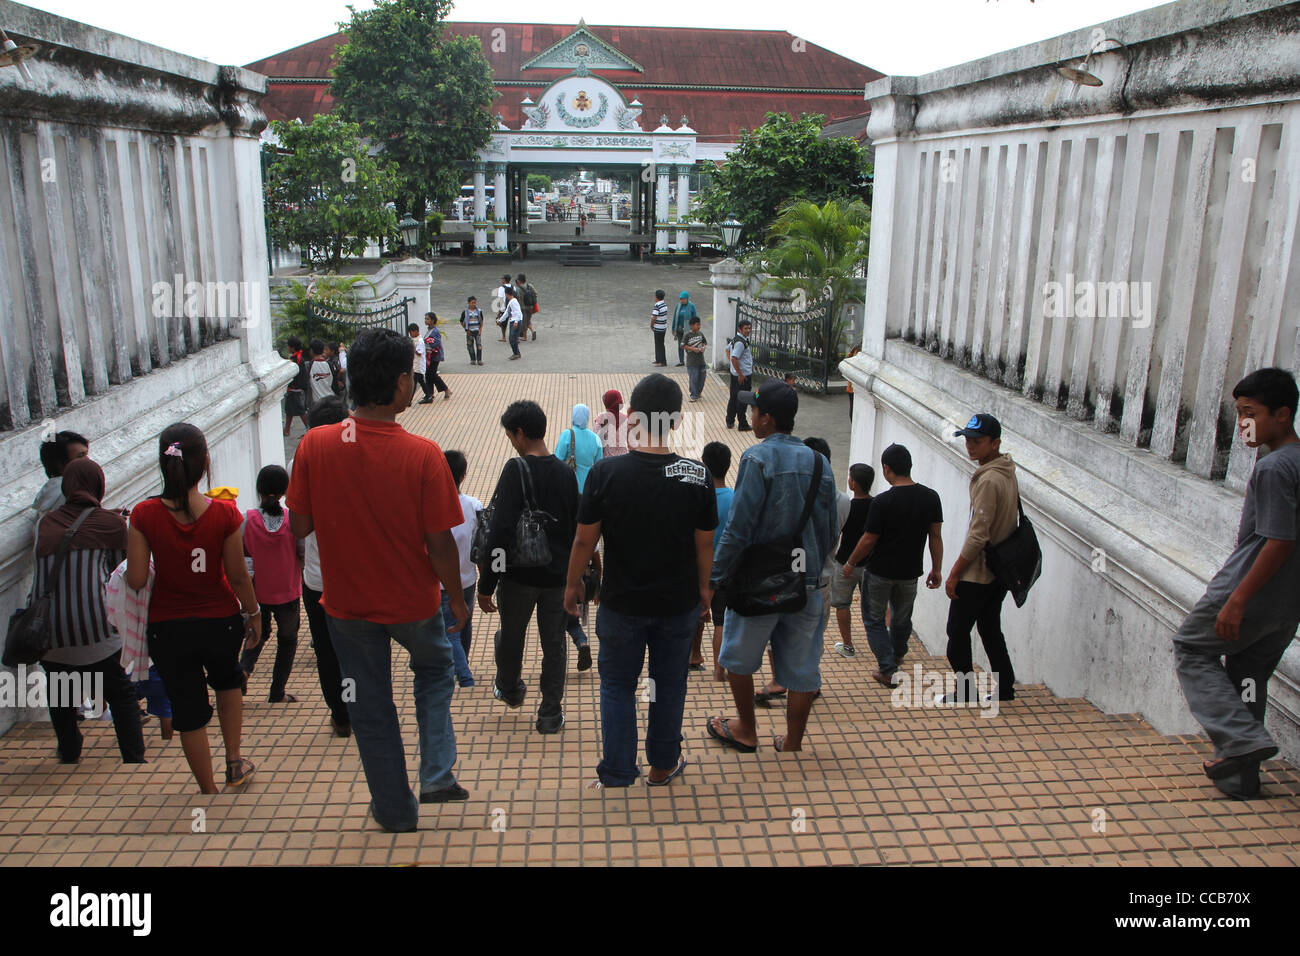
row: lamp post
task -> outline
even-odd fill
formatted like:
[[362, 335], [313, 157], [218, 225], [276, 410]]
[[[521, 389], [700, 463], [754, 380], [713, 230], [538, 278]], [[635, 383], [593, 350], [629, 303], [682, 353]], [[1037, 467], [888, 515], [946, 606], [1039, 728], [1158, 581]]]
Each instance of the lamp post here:
[[403, 241], [407, 249], [407, 258], [414, 258], [419, 237], [420, 223], [409, 215], [397, 224], [402, 235]]
[[742, 224], [731, 217], [720, 225], [723, 241], [728, 255], [733, 254], [741, 232], [743, 227]]

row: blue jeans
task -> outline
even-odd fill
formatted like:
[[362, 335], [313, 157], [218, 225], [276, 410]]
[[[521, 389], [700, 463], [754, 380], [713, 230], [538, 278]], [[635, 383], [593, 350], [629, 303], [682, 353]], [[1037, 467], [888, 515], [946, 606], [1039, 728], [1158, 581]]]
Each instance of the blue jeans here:
[[588, 645], [589, 641], [581, 623], [581, 618], [576, 615], [571, 616], [567, 616], [566, 625], [566, 630], [576, 649]]
[[[648, 702], [646, 756], [650, 766], [664, 770], [676, 769], [681, 753], [681, 728], [686, 694], [689, 656], [700, 609], [669, 617], [649, 617], [620, 614], [603, 605], [598, 610], [596, 628], [600, 641], [598, 659], [600, 687], [603, 757], [596, 771], [605, 787], [632, 786], [640, 773], [636, 760], [638, 738], [637, 695]], [[640, 675], [649, 650], [649, 682], [640, 687]]]
[[518, 346], [520, 332], [520, 327], [522, 323], [509, 323], [508, 339], [514, 355], [521, 355]]
[[[897, 670], [907, 652], [912, 628], [912, 613], [917, 591], [917, 579], [897, 580], [882, 577], [868, 572], [863, 583], [861, 603], [861, 612], [869, 644], [877, 660], [880, 672], [887, 677]], [[886, 626], [886, 611], [892, 609], [891, 624]]]
[[468, 611], [468, 615], [465, 626], [460, 632], [454, 631], [455, 619], [451, 611], [447, 593], [444, 589], [441, 593], [441, 611], [444, 628], [451, 644], [454, 671], [457, 681], [463, 685], [466, 680], [473, 680], [473, 675], [468, 664], [467, 655], [471, 645], [472, 625], [475, 600], [476, 583], [464, 588], [464, 597]]
[[408, 650], [413, 678], [420, 746], [420, 783], [422, 793], [445, 788], [456, 782], [452, 771], [457, 755], [449, 704], [453, 692], [451, 642], [447, 639], [440, 614], [418, 622], [386, 625], [362, 620], [343, 620], [327, 615], [330, 637], [339, 660], [353, 733], [371, 794], [375, 821], [387, 830], [413, 829], [418, 820], [418, 802], [410, 787], [399, 720], [393, 698], [390, 637]]

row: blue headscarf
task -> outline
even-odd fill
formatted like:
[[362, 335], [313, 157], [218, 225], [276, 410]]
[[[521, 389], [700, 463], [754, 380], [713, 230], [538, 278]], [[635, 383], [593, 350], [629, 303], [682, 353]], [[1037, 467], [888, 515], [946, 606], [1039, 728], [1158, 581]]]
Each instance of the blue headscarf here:
[[584, 404], [577, 404], [573, 407], [572, 414], [572, 423], [574, 427], [587, 429], [590, 418], [590, 409]]

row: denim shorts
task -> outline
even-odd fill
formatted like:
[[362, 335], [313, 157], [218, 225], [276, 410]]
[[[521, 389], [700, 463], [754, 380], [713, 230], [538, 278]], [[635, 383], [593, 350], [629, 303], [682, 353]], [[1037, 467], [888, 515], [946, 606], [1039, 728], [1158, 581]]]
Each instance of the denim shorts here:
[[820, 665], [825, 618], [821, 593], [818, 588], [809, 588], [806, 606], [798, 612], [745, 617], [728, 608], [726, 613], [723, 637], [718, 663], [728, 671], [740, 675], [752, 675], [762, 667], [764, 651], [770, 643], [773, 654], [773, 668], [776, 681], [791, 691], [811, 693], [820, 689]]

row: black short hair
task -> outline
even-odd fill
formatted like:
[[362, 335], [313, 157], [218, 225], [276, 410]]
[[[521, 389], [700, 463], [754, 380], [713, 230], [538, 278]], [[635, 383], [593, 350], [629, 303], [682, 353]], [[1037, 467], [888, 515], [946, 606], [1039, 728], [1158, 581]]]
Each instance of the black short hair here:
[[509, 285], [510, 280], [511, 276], [507, 273], [502, 276], [502, 281], [503, 285]]
[[394, 402], [399, 378], [412, 371], [415, 353], [414, 344], [410, 338], [392, 329], [373, 328], [363, 330], [357, 337], [350, 350], [348, 365], [349, 386], [356, 406], [385, 406]]
[[863, 463], [856, 463], [850, 466], [849, 473], [851, 478], [858, 487], [865, 492], [869, 491], [874, 480], [875, 474], [875, 470], [870, 465]]
[[522, 429], [526, 437], [533, 440], [540, 440], [545, 437], [547, 420], [544, 412], [537, 402], [530, 400], [517, 400], [509, 405], [501, 417], [500, 422], [504, 429], [511, 432]]
[[295, 335], [291, 335], [286, 340], [286, 344], [289, 349], [293, 351], [301, 351], [303, 344], [301, 338]]
[[467, 459], [463, 452], [456, 450], [445, 450], [444, 455], [455, 483], [459, 487], [467, 471]]
[[330, 395], [317, 400], [310, 408], [307, 414], [309, 428], [342, 422], [349, 417], [341, 397]]
[[682, 391], [679, 384], [667, 376], [660, 373], [653, 373], [642, 378], [633, 389], [629, 398], [629, 406], [634, 411], [649, 415], [680, 413], [682, 405]]
[[408, 334], [414, 332], [419, 333], [419, 327], [417, 323], [412, 322], [408, 324], [407, 329]]
[[905, 446], [895, 443], [884, 449], [881, 455], [881, 465], [887, 467], [895, 474], [901, 477], [910, 477], [912, 466], [912, 458], [909, 450]]
[[804, 439], [804, 445], [824, 455], [829, 463], [831, 459], [831, 452], [829, 444], [824, 438], [818, 437], [809, 437]]
[[724, 480], [731, 464], [732, 454], [730, 447], [720, 442], [715, 441], [707, 443], [702, 451], [701, 460], [713, 478], [720, 480]]
[[517, 275], [516, 280], [519, 283], [526, 283], [527, 281], [525, 275], [521, 273]]
[[511, 297], [517, 297], [516, 290], [511, 286], [504, 286], [506, 296]]
[[323, 354], [324, 348], [324, 343], [318, 339], [312, 339], [309, 346], [313, 356]]
[[1289, 371], [1275, 367], [1268, 367], [1252, 372], [1239, 381], [1234, 388], [1232, 394], [1233, 398], [1248, 398], [1257, 401], [1273, 412], [1282, 407], [1288, 407], [1293, 423], [1297, 412], [1297, 405], [1300, 399], [1295, 378]]
[[470, 302], [476, 302], [477, 300], [476, 296], [472, 295], [470, 295], [467, 299], [467, 303]]
[[327, 343], [330, 349], [336, 354], [339, 352], [341, 343], [336, 340]]
[[658, 288], [654, 294], [657, 299], [664, 299], [666, 294], [664, 290]]
[[51, 478], [60, 476], [69, 459], [68, 446], [72, 444], [82, 444], [89, 448], [89, 440], [78, 433], [70, 431], [61, 431], [56, 433], [54, 440], [41, 443], [39, 450], [39, 457], [47, 477]]
[[698, 314], [693, 314], [690, 319], [688, 324], [700, 324], [701, 320]]

